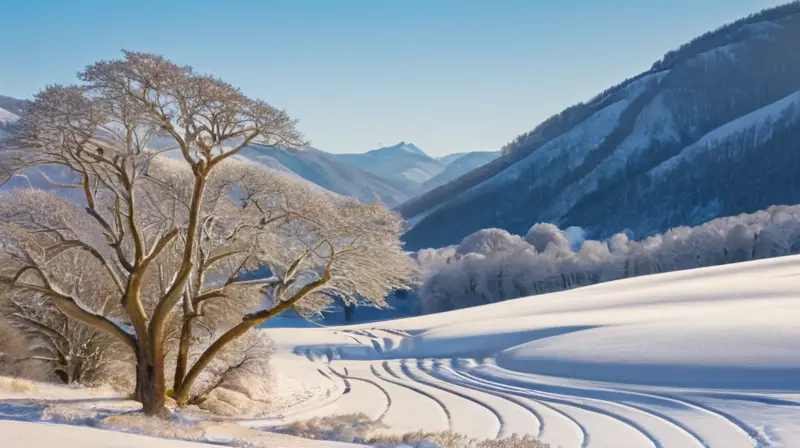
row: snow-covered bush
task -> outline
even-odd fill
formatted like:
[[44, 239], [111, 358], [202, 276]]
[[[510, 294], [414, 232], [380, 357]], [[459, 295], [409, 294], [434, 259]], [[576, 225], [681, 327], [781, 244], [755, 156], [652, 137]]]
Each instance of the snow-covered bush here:
[[485, 229], [466, 237], [461, 244], [438, 250], [428, 249], [417, 254], [424, 281], [417, 287], [422, 313], [433, 313], [468, 307], [526, 296], [558, 291], [623, 278], [800, 253], [800, 205], [792, 206], [774, 206], [759, 212], [715, 219], [696, 227], [676, 227], [660, 235], [655, 235], [640, 241], [633, 241], [628, 233], [618, 233], [606, 241], [582, 240], [583, 231], [572, 227], [569, 233], [552, 224], [536, 223], [522, 239], [499, 229]]
[[273, 383], [273, 374], [270, 363], [270, 358], [274, 351], [274, 343], [264, 332], [253, 331], [228, 346], [208, 367], [198, 381], [196, 389], [197, 397], [193, 400], [203, 409], [219, 415], [253, 417], [266, 411], [269, 407]]
[[384, 424], [373, 420], [363, 413], [356, 413], [352, 414], [340, 414], [322, 417], [317, 417], [292, 423], [282, 428], [278, 428], [279, 432], [309, 439], [338, 441], [347, 443], [362, 442], [369, 439], [376, 431], [387, 428]]

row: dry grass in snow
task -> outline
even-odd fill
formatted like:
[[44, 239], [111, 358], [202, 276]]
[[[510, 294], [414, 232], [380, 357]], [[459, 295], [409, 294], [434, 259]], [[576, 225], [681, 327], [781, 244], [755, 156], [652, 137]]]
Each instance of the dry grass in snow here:
[[366, 414], [360, 413], [354, 414], [342, 414], [316, 418], [295, 422], [279, 429], [281, 432], [305, 438], [319, 440], [332, 440], [353, 443], [363, 443], [382, 448], [546, 448], [550, 446], [539, 441], [530, 435], [520, 436], [516, 434], [506, 438], [496, 439], [481, 439], [473, 438], [451, 431], [430, 432], [420, 431], [412, 432], [400, 435], [385, 435], [382, 431], [388, 428], [383, 423], [371, 419]]
[[34, 382], [23, 379], [11, 377], [0, 376], [0, 391], [9, 392], [16, 394], [31, 393], [38, 391], [38, 385]]

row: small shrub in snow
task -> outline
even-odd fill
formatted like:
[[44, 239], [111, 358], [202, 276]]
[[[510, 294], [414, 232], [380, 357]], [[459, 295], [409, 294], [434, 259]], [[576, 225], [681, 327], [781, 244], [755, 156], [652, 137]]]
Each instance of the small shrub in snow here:
[[205, 370], [195, 385], [196, 395], [193, 401], [204, 410], [220, 415], [231, 416], [253, 417], [268, 411], [273, 388], [273, 375], [270, 359], [274, 351], [274, 343], [265, 332], [252, 330], [243, 337], [226, 347]]
[[94, 427], [102, 425], [96, 409], [89, 409], [80, 407], [73, 404], [56, 404], [47, 407], [42, 413], [41, 420], [57, 423]]
[[280, 432], [309, 439], [338, 441], [350, 443], [363, 442], [371, 437], [369, 436], [379, 430], [386, 428], [384, 424], [373, 420], [363, 413], [343, 414], [322, 417], [318, 417], [302, 421], [298, 421], [279, 429]]
[[[206, 395], [216, 388], [221, 387], [238, 392], [253, 400], [265, 402], [269, 400], [272, 390], [272, 372], [269, 362], [274, 350], [274, 343], [264, 331], [250, 331], [246, 335], [227, 346], [206, 368], [196, 382], [195, 390], [198, 396]], [[209, 338], [209, 343], [213, 342], [213, 338]]]

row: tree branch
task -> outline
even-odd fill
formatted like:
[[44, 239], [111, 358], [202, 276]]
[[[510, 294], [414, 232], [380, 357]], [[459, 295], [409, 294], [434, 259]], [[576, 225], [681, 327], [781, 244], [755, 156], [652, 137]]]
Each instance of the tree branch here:
[[292, 307], [309, 294], [324, 286], [330, 280], [332, 266], [336, 255], [333, 247], [328, 241], [329, 249], [329, 259], [322, 276], [317, 280], [306, 284], [289, 299], [278, 303], [272, 308], [245, 315], [241, 322], [226, 332], [205, 350], [190, 369], [181, 385], [180, 390], [176, 391], [177, 400], [179, 404], [185, 404], [188, 398], [188, 392], [196, 379], [202, 371], [210, 362], [218, 352], [228, 344], [242, 336], [250, 329], [258, 325]]
[[80, 248], [86, 251], [101, 263], [106, 269], [120, 292], [122, 293], [125, 289], [121, 280], [114, 269], [101, 253], [86, 243], [80, 240], [67, 240], [45, 249], [45, 260], [48, 261], [56, 257], [63, 252], [74, 247]]
[[[116, 337], [132, 349], [136, 350], [136, 339], [106, 317], [89, 310], [86, 308], [75, 299], [54, 289], [44, 275], [39, 271], [45, 285], [41, 286], [18, 282], [18, 275], [13, 278], [5, 277], [0, 277], [0, 283], [5, 283], [14, 288], [32, 291], [41, 293], [51, 298], [58, 309], [68, 316], [101, 330]], [[39, 268], [29, 267], [37, 270]]]

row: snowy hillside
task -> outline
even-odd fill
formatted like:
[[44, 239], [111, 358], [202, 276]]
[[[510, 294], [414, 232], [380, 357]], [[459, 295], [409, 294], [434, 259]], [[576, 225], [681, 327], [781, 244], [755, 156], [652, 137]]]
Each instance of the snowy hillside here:
[[482, 151], [475, 151], [477, 152], [455, 154], [438, 159], [440, 162], [448, 164], [443, 170], [435, 176], [424, 183], [423, 188], [426, 191], [437, 187], [453, 180], [473, 170], [490, 162], [500, 156], [500, 152]]
[[0, 139], [7, 137], [7, 133], [4, 127], [18, 120], [19, 115], [12, 111], [21, 112], [24, 102], [0, 95]]
[[17, 115], [10, 112], [2, 108], [0, 108], [0, 124], [9, 123], [16, 121], [19, 117]]
[[248, 159], [261, 163], [269, 168], [293, 173], [328, 190], [347, 196], [353, 196], [364, 202], [374, 202], [378, 198], [387, 205], [392, 206], [409, 197], [413, 190], [405, 184], [376, 176], [368, 171], [344, 163], [335, 155], [312, 148], [306, 148], [296, 151], [287, 151], [279, 149], [254, 146], [246, 148], [240, 155]]
[[795, 48], [800, 35], [800, 2], [796, 2], [757, 14], [698, 38], [666, 56], [649, 70], [605, 91], [589, 101], [567, 109], [507, 145], [501, 158], [396, 207], [414, 226], [406, 235], [407, 248], [439, 247], [460, 241], [465, 236], [482, 228], [500, 227], [515, 233], [524, 233], [533, 222], [552, 221], [564, 228], [574, 225], [589, 229], [592, 236], [600, 238], [627, 227], [639, 238], [680, 225], [695, 225], [717, 216], [752, 212], [776, 204], [800, 203], [800, 187], [794, 168], [800, 160], [797, 94], [800, 90], [800, 55]]
[[[280, 359], [294, 370], [286, 374], [331, 391], [297, 407], [304, 410], [287, 418], [249, 423], [256, 426], [337, 413], [364, 412], [387, 423], [396, 431], [452, 429], [479, 437], [501, 437], [515, 432], [536, 434], [552, 447], [791, 447], [800, 445], [800, 329], [795, 321], [800, 309], [795, 277], [800, 267], [800, 256], [775, 259], [624, 280], [561, 293], [533, 297], [435, 315], [351, 327], [268, 330], [283, 351]], [[305, 368], [297, 354], [310, 360]]]
[[14, 98], [6, 96], [0, 94], [0, 108], [4, 109], [7, 111], [16, 115], [20, 115], [23, 113], [24, 109], [28, 103], [27, 101]]

